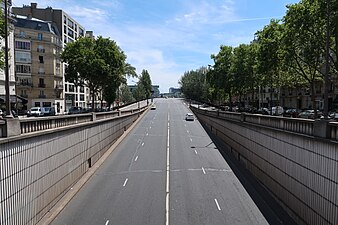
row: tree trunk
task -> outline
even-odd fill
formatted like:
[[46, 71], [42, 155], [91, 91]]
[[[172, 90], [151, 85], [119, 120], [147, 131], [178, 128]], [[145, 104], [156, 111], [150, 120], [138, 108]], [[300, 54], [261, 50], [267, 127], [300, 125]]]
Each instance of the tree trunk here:
[[317, 110], [315, 98], [315, 82], [312, 82], [311, 85], [311, 99], [314, 111], [314, 119], [318, 118], [317, 117]]

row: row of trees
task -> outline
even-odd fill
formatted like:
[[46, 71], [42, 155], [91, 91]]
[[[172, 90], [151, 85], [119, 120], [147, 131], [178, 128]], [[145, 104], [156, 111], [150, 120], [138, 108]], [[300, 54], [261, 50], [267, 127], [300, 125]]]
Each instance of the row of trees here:
[[[246, 94], [258, 92], [259, 87], [269, 87], [273, 88], [307, 86], [310, 90], [314, 107], [315, 103], [315, 84], [323, 81], [327, 71], [330, 84], [337, 85], [337, 76], [338, 64], [337, 60], [338, 44], [338, 2], [331, 0], [303, 0], [296, 4], [288, 5], [286, 14], [282, 20], [271, 20], [269, 24], [255, 34], [255, 39], [249, 44], [241, 44], [236, 47], [221, 45], [219, 53], [210, 56], [214, 60], [214, 65], [209, 67], [207, 74], [208, 92], [204, 92], [202, 97], [197, 95], [197, 100], [207, 99], [213, 101], [222, 99], [228, 101], [235, 95], [240, 97]], [[183, 92], [186, 96], [190, 96], [191, 88], [198, 92], [198, 87], [188, 78], [192, 73], [200, 73], [202, 79], [206, 74], [200, 72], [205, 69], [199, 69], [185, 73], [180, 80]], [[328, 69], [325, 69], [327, 64]]]
[[135, 68], [128, 63], [126, 63], [126, 56], [116, 43], [108, 38], [104, 38], [100, 36], [98, 38], [82, 37], [76, 41], [71, 43], [68, 43], [61, 55], [63, 62], [67, 63], [65, 78], [68, 81], [73, 83], [77, 86], [87, 86], [90, 90], [92, 101], [92, 106], [95, 106], [94, 101], [95, 97], [98, 93], [102, 93], [102, 96], [109, 106], [117, 99], [126, 103], [147, 98], [149, 98], [151, 94], [151, 81], [150, 76], [147, 70], [143, 70], [139, 78], [139, 81], [137, 85], [137, 93], [131, 94], [127, 85], [126, 86], [127, 77], [138, 77], [136, 73]]

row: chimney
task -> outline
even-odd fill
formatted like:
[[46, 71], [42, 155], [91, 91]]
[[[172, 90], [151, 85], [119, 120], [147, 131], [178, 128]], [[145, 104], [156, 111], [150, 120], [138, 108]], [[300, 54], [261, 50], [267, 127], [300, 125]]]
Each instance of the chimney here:
[[31, 7], [32, 9], [36, 9], [37, 7], [37, 3], [31, 3]]

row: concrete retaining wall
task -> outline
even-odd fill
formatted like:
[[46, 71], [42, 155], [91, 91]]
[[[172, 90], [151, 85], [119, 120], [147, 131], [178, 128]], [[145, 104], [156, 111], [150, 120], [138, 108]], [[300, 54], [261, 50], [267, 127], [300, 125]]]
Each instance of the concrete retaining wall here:
[[338, 143], [332, 140], [323, 138], [319, 138], [309, 135], [300, 134], [262, 125], [254, 124], [244, 121], [227, 119], [217, 116], [211, 116], [201, 110], [192, 108], [199, 120], [214, 134], [230, 147], [231, 151], [247, 170], [249, 170], [272, 194], [277, 200], [295, 220], [299, 224], [338, 224]]
[[0, 212], [0, 225], [36, 224], [51, 208], [72, 186], [109, 148], [138, 117], [140, 112], [118, 117], [110, 118], [63, 127], [26, 134], [0, 140]]

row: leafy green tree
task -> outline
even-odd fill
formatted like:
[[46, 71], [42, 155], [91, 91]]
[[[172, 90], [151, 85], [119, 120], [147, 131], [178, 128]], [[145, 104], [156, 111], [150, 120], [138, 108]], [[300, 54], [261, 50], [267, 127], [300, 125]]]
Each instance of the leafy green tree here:
[[[215, 54], [211, 55], [211, 59], [213, 59], [214, 63], [213, 69], [208, 72], [207, 76], [207, 80], [211, 88], [215, 90], [216, 95], [220, 93], [224, 99], [225, 101], [227, 96], [230, 103], [230, 107], [231, 105], [231, 98], [233, 94], [234, 89], [233, 86], [233, 75], [231, 71], [231, 66], [233, 55], [233, 48], [230, 46], [226, 46], [222, 45], [218, 54], [214, 55]], [[215, 95], [212, 95], [214, 99], [215, 99]]]
[[[0, 10], [0, 38], [3, 39], [4, 39], [5, 35], [5, 23], [4, 16], [2, 10]], [[0, 69], [3, 70], [5, 66], [5, 53], [3, 48], [1, 48], [0, 53]]]
[[151, 96], [152, 90], [152, 84], [150, 76], [147, 70], [142, 70], [140, 77], [139, 76], [138, 87], [137, 86], [138, 90], [140, 87], [139, 93], [142, 93], [142, 97], [146, 98], [147, 99], [147, 103], [148, 105], [148, 100]]
[[[257, 72], [259, 79], [259, 84], [257, 85], [264, 87], [269, 86], [271, 89], [278, 88], [284, 85], [282, 74], [282, 68], [281, 45], [281, 41], [284, 29], [283, 23], [282, 25], [279, 20], [271, 20], [269, 25], [267, 25], [261, 30], [256, 32], [257, 54]], [[272, 92], [270, 92], [270, 100], [269, 104], [271, 108], [272, 106], [271, 102], [272, 98]]]
[[287, 12], [283, 19], [285, 28], [283, 33], [282, 42], [282, 50], [284, 62], [291, 73], [298, 77], [301, 82], [305, 80], [311, 92], [311, 96], [312, 106], [315, 110], [315, 114], [317, 113], [316, 109], [315, 94], [315, 84], [322, 81], [323, 75], [318, 71], [321, 71], [325, 62], [324, 63], [325, 45], [325, 25], [322, 20], [318, 20], [318, 13], [319, 1], [304, 0], [299, 3], [288, 6]]
[[126, 69], [129, 65], [125, 63], [126, 57], [125, 55], [117, 45], [115, 41], [112, 41], [108, 38], [98, 37], [96, 40], [88, 37], [82, 37], [76, 41], [68, 44], [62, 53], [61, 57], [67, 64], [65, 77], [67, 81], [74, 83], [76, 85], [82, 85], [87, 86], [90, 90], [92, 98], [92, 106], [94, 106], [95, 95], [102, 90], [105, 98], [110, 104], [114, 96], [114, 94], [121, 83], [125, 81], [125, 76], [127, 72], [130, 73], [130, 71]]
[[120, 95], [121, 101], [125, 103], [129, 103], [135, 101], [135, 100], [132, 93], [129, 88], [126, 84], [123, 84], [122, 86], [121, 84], [120, 91], [121, 94]]
[[195, 100], [203, 102], [209, 102], [209, 98], [208, 93], [209, 86], [206, 80], [206, 75], [208, 70], [206, 67], [202, 67], [197, 70], [193, 71], [189, 71], [185, 72], [183, 76], [180, 78], [179, 83], [180, 84], [182, 93], [184, 94], [186, 98]]

